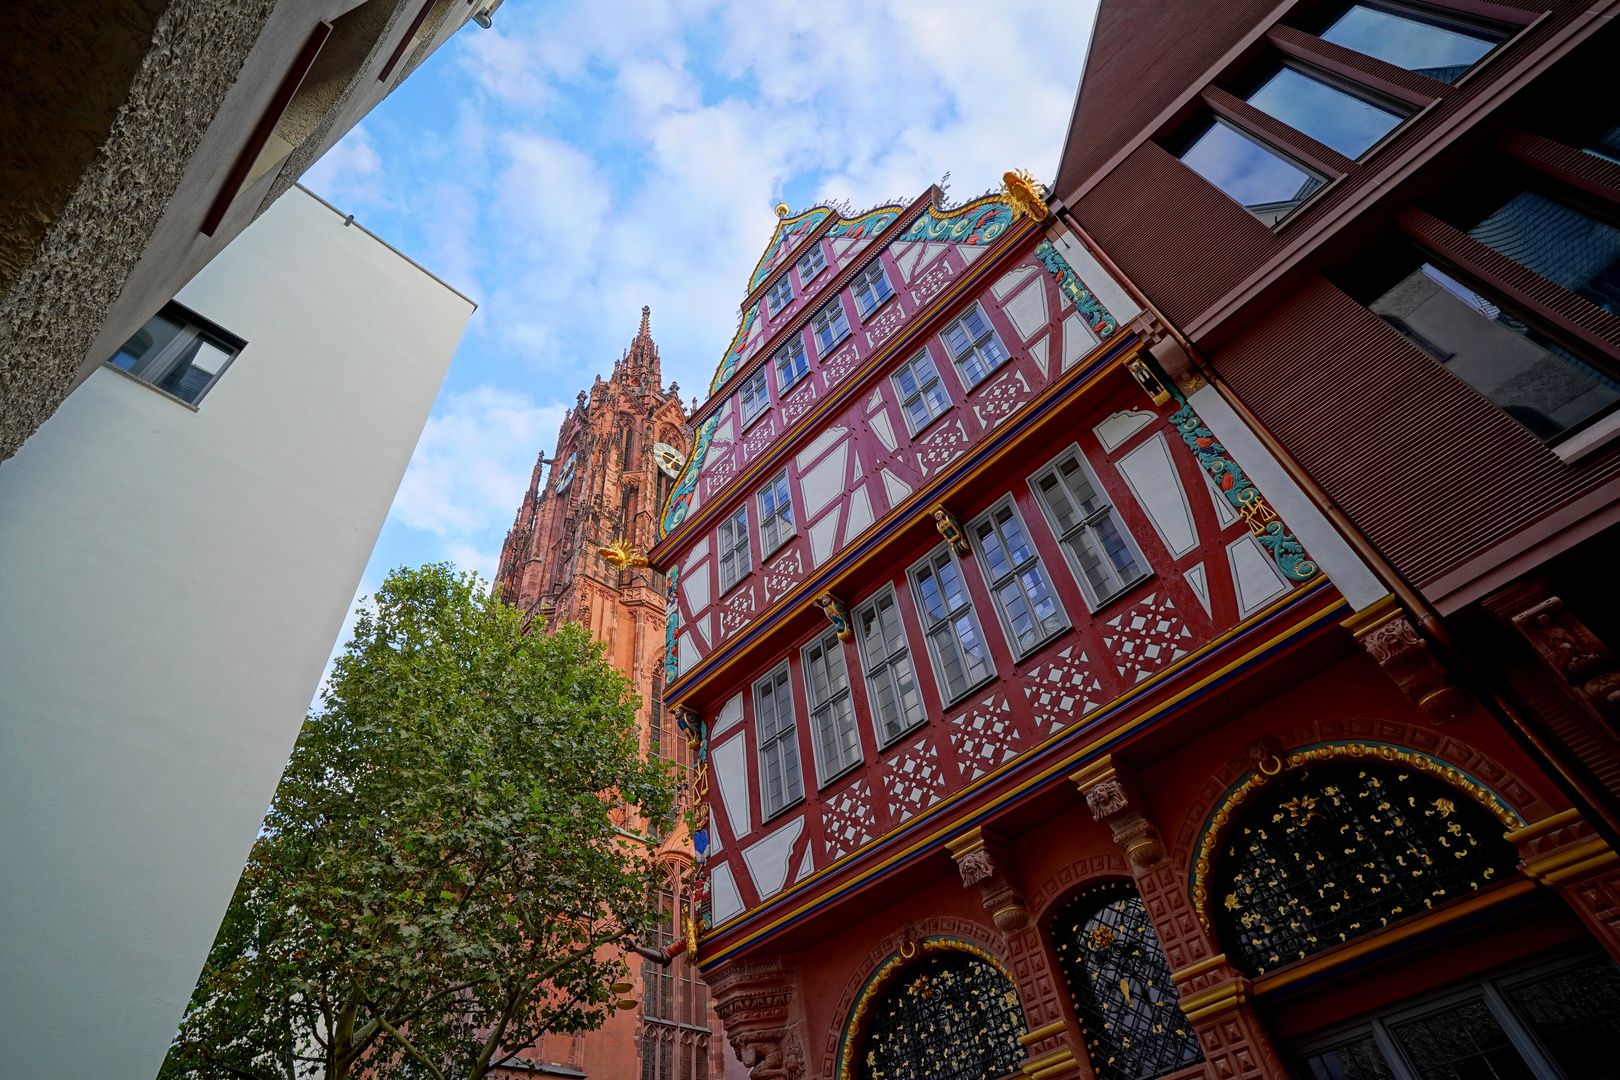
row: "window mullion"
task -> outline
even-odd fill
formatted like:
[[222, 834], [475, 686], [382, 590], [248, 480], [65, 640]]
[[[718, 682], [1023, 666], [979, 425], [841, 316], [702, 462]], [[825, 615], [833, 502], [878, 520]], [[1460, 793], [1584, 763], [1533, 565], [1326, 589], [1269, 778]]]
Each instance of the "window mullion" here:
[[1493, 982], [1487, 981], [1482, 986], [1487, 1006], [1502, 1027], [1510, 1041], [1519, 1052], [1539, 1080], [1564, 1080], [1563, 1074], [1548, 1057], [1538, 1038], [1523, 1022], [1518, 1014]]

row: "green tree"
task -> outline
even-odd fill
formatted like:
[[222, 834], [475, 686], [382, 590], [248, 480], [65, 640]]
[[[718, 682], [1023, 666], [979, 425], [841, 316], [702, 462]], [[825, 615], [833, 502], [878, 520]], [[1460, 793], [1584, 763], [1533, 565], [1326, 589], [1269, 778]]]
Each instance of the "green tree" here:
[[622, 802], [657, 820], [671, 810], [672, 782], [662, 765], [641, 759], [629, 682], [605, 662], [600, 646], [577, 624], [550, 635], [524, 635], [519, 614], [486, 592], [477, 576], [432, 565], [391, 573], [357, 623], [315, 712], [308, 716], [167, 1061], [162, 1080], [341, 1080], [353, 1076], [479, 1080], [494, 1061], [546, 1032], [598, 1028], [614, 1005], [613, 983], [625, 975], [618, 953], [654, 918], [645, 850], [614, 821]]

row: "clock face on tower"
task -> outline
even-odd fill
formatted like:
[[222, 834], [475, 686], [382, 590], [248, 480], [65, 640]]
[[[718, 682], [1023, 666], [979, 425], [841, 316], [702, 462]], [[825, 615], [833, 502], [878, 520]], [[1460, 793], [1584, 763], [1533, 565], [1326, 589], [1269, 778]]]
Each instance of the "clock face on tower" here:
[[660, 470], [672, 479], [678, 477], [684, 463], [684, 455], [675, 447], [667, 443], [657, 442], [653, 449], [653, 456]]
[[576, 467], [577, 454], [572, 454], [559, 466], [555, 468], [553, 479], [554, 490], [558, 493], [565, 491], [573, 480]]

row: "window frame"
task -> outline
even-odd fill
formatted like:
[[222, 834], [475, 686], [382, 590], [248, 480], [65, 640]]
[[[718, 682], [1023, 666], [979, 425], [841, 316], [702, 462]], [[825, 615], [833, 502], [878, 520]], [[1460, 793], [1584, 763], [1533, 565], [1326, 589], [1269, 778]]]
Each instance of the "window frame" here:
[[[745, 502], [720, 522], [716, 530], [717, 573], [720, 586], [719, 595], [724, 596], [750, 576], [753, 570], [747, 509]], [[733, 556], [740, 556], [733, 564], [733, 578], [727, 583], [726, 559]], [[729, 547], [723, 537], [724, 529], [732, 529], [732, 541]]]
[[[922, 702], [915, 661], [897, 591], [891, 581], [855, 608], [852, 622], [866, 690], [868, 707], [878, 749], [886, 749], [929, 721], [928, 712]], [[865, 636], [861, 632], [862, 617], [869, 611], [876, 611], [884, 599], [890, 603], [899, 632], [900, 647], [890, 650], [885, 640], [885, 654], [874, 659], [868, 652]], [[896, 704], [896, 718], [901, 721], [906, 720], [900, 683], [893, 671], [900, 662], [909, 670], [912, 692], [917, 704], [917, 717], [890, 730], [883, 717], [880, 689], [877, 684], [880, 678], [885, 680]], [[881, 629], [882, 617], [880, 612], [876, 617]]]
[[[1238, 98], [1276, 123], [1352, 161], [1360, 162], [1374, 154], [1399, 134], [1424, 109], [1352, 78], [1328, 70], [1294, 56], [1274, 52], [1253, 67], [1254, 75], [1247, 82]], [[1281, 119], [1252, 103], [1250, 99], [1285, 69], [1374, 108], [1396, 117], [1396, 123], [1353, 158], [1313, 135]], [[1260, 142], [1263, 147], [1283, 154], [1285, 159], [1321, 179], [1323, 183], [1300, 202], [1302, 206], [1336, 178], [1319, 175], [1321, 171], [1308, 166], [1283, 149], [1275, 146], [1258, 133], [1244, 129], [1243, 133]], [[1242, 128], [1240, 121], [1225, 117], [1233, 128]]]
[[[793, 698], [793, 683], [789, 661], [785, 657], [781, 662], [752, 683], [756, 752], [759, 774], [759, 792], [762, 824], [787, 811], [805, 798], [802, 763], [799, 752], [796, 708]], [[779, 747], [785, 747], [784, 757], [775, 760], [783, 772], [783, 802], [774, 808], [769, 806], [767, 777], [768, 756]], [[772, 695], [774, 729], [768, 736], [763, 728], [764, 716], [762, 690], [767, 687]], [[793, 786], [788, 780], [786, 761], [789, 756], [797, 783], [797, 794], [790, 794]], [[784, 694], [789, 717], [785, 726], [781, 721], [780, 702], [784, 701]]]
[[[1026, 481], [1053, 537], [1057, 542], [1090, 613], [1094, 614], [1131, 593], [1135, 588], [1152, 578], [1156, 572], [1136, 541], [1116, 502], [1100, 482], [1094, 469], [1077, 443], [1072, 443], [1028, 476]], [[1105, 517], [1111, 518], [1116, 532], [1143, 571], [1127, 582], [1109, 562], [1110, 573], [1120, 582], [1114, 590], [1106, 594], [1098, 593], [1087, 577], [1071, 540]], [[1078, 524], [1066, 531], [1060, 526], [1057, 516], [1039, 482], [1046, 475], [1055, 475], [1067, 498], [1075, 502], [1075, 496], [1060, 470], [1062, 463], [1072, 456], [1096, 497], [1105, 502], [1106, 506], [1085, 515], [1077, 504]], [[1099, 541], [1094, 541], [1106, 562], [1108, 554]]]
[[[849, 676], [849, 660], [837, 631], [830, 628], [801, 647], [801, 670], [804, 676], [809, 725], [817, 774], [818, 790], [837, 780], [864, 763], [864, 749], [861, 742], [858, 719], [853, 704], [853, 689]], [[823, 734], [817, 713], [825, 711], [829, 719], [835, 722], [841, 703], [848, 724], [847, 733], [854, 741], [853, 758], [831, 764], [823, 758]], [[835, 648], [843, 675], [842, 690], [831, 689], [831, 678], [828, 682], [830, 692], [824, 700], [817, 701], [815, 668], [818, 662], [812, 659], [812, 653], [819, 649], [824, 658]]]
[[766, 290], [765, 299], [768, 317], [774, 318], [793, 302], [796, 296], [789, 273], [784, 273]]
[[[791, 336], [773, 356], [771, 362], [777, 373], [778, 395], [784, 396], [806, 378], [809, 373], [808, 353], [804, 343], [802, 331]], [[790, 369], [795, 371], [790, 380], [787, 373]]]
[[[965, 392], [970, 393], [1011, 360], [1011, 355], [988, 314], [988, 309], [976, 298], [954, 319], [941, 330], [938, 335], [945, 353], [950, 358]], [[966, 321], [976, 310], [987, 326], [987, 333], [978, 339], [970, 338], [970, 345], [963, 355], [981, 359], [982, 344], [993, 340], [1001, 353], [1001, 359], [993, 365], [987, 367], [977, 379], [970, 379], [962, 358], [953, 351], [948, 334], [960, 325], [967, 334]]]
[[[817, 358], [826, 358], [853, 334], [846, 313], [842, 305], [841, 295], [835, 295], [814, 314], [807, 325], [817, 346]], [[829, 329], [837, 328], [843, 331], [825, 345], [822, 340], [822, 331], [817, 326], [818, 322], [822, 322], [824, 317]], [[836, 326], [834, 328], [831, 313], [836, 313]]]
[[[763, 485], [756, 494], [760, 521], [760, 550], [762, 563], [798, 535], [793, 515], [793, 503], [791, 489], [785, 467]], [[768, 509], [765, 502], [767, 495], [775, 497], [775, 505]], [[787, 528], [785, 534], [780, 531], [784, 522]]]
[[[976, 606], [959, 558], [949, 543], [942, 543], [907, 568], [907, 577], [911, 587], [913, 600], [943, 708], [949, 709], [995, 679], [997, 673], [995, 662], [976, 611]], [[945, 671], [945, 660], [940, 654], [935, 639], [943, 632], [949, 633], [963, 670], [963, 679], [969, 678], [961, 636], [955, 625], [959, 613], [965, 613], [971, 624], [983, 653], [985, 673], [976, 680], [964, 683], [959, 691], [952, 692]], [[942, 567], [947, 564], [955, 570], [965, 602], [961, 607], [952, 609], [943, 620], [933, 621], [922, 591], [919, 571], [928, 570], [937, 578]]]
[[[896, 295], [896, 291], [887, 278], [887, 272], [880, 256], [873, 259], [859, 270], [851, 279], [849, 283], [850, 293], [856, 304], [859, 319], [863, 322], [882, 308]], [[875, 298], [869, 307], [862, 302], [863, 292], [867, 291], [874, 280], [881, 281], [883, 288], [887, 291], [881, 296], [876, 296], [877, 289], [870, 289]], [[876, 278], [872, 278], [875, 270]]]
[[[247, 347], [247, 341], [173, 300], [149, 318], [104, 361], [105, 366], [195, 411], [203, 399], [218, 383], [228, 369]], [[161, 385], [162, 380], [170, 375], [199, 339], [230, 348], [227, 357], [190, 399]], [[127, 369], [113, 362], [130, 342], [158, 317], [180, 325], [180, 331], [148, 358], [145, 354]]]
[[1328, 40], [1322, 35], [1328, 32], [1355, 7], [1364, 6], [1374, 10], [1383, 9], [1385, 14], [1412, 22], [1425, 23], [1483, 41], [1483, 35], [1500, 35], [1493, 45], [1454, 79], [1441, 84], [1456, 87], [1495, 57], [1537, 18], [1526, 10], [1523, 23], [1503, 21], [1469, 13], [1446, 4], [1423, 3], [1412, 0], [1349, 0], [1319, 13], [1311, 13], [1309, 33], [1322, 42], [1415, 74], [1421, 74], [1421, 69], [1410, 69]]
[[[761, 365], [743, 379], [738, 390], [739, 432], [747, 430], [758, 420], [769, 412], [772, 404], [769, 386], [769, 373], [766, 365]], [[759, 391], [758, 399], [760, 403], [751, 415], [747, 410], [747, 404], [745, 396], [756, 386]]]
[[[984, 582], [998, 616], [1006, 642], [1016, 662], [1028, 658], [1071, 629], [1072, 624], [1049, 572], [1043, 569], [1041, 556], [1015, 499], [1010, 492], [965, 525]], [[993, 577], [986, 548], [979, 534], [982, 526], [988, 524], [995, 533], [999, 544], [1010, 561], [1012, 554], [996, 514], [1007, 509], [1022, 533], [1029, 556], [1000, 577]], [[1039, 635], [1027, 646], [1021, 644], [1001, 596], [1002, 587], [1013, 584], [1029, 610]], [[1041, 576], [1060, 623], [1055, 629], [1047, 630], [1035, 614], [1035, 607], [1022, 581], [1024, 573], [1032, 568]]]
[[[894, 389], [910, 435], [913, 439], [954, 408], [955, 404], [939, 370], [939, 365], [934, 361], [926, 344], [919, 352], [892, 372], [890, 376], [891, 385]], [[919, 388], [916, 398], [927, 404], [927, 392], [916, 376], [916, 365], [924, 360], [934, 372], [934, 380], [945, 400], [945, 406], [936, 412], [929, 408], [929, 420], [915, 427], [906, 405], [912, 398], [908, 397], [900, 381], [901, 375], [909, 371]]]
[[[794, 263], [794, 268], [799, 278], [800, 286], [803, 287], [815, 280], [826, 270], [829, 264], [822, 249], [820, 240], [818, 237]], [[812, 255], [816, 264], [813, 270], [807, 274], [805, 270], [805, 265], [812, 260]]]
[[[1270, 229], [1276, 230], [1295, 218], [1302, 209], [1312, 203], [1341, 178], [1305, 161], [1295, 153], [1245, 126], [1230, 116], [1206, 107], [1184, 127], [1165, 149], [1196, 177]], [[1258, 147], [1317, 182], [1315, 187], [1272, 221], [1268, 222], [1254, 209], [1238, 200], [1235, 196], [1185, 162], [1184, 157], [1216, 126], [1221, 126]], [[1297, 130], [1279, 120], [1275, 122], [1291, 130]]]

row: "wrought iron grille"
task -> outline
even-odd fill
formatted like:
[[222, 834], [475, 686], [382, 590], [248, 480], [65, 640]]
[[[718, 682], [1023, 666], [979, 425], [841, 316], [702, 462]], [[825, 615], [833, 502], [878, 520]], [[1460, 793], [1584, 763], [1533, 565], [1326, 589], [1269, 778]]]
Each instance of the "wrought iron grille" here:
[[1237, 819], [1225, 844], [1212, 891], [1221, 938], [1237, 965], [1253, 975], [1262, 974], [1424, 911], [1512, 874], [1517, 860], [1499, 822], [1475, 802], [1431, 777], [1391, 765], [1331, 764], [1294, 773], [1263, 789]]
[[1084, 1031], [1088, 1052], [1096, 1080], [1150, 1080], [1204, 1060], [1195, 1030], [1183, 1014], [1162, 947], [1137, 890], [1126, 882], [1112, 882], [1078, 895], [1055, 914], [1050, 927], [1059, 962]]
[[1009, 979], [991, 965], [967, 953], [948, 952], [932, 955], [906, 970], [877, 1001], [865, 1038], [860, 1070], [861, 1080], [990, 1080], [1016, 1073], [1026, 1052], [1018, 1040], [1026, 1031], [1019, 999]]

